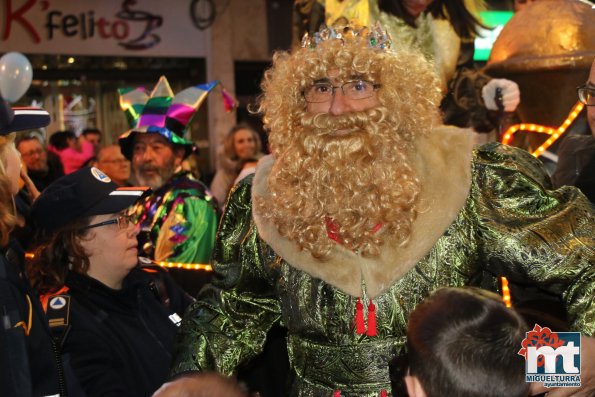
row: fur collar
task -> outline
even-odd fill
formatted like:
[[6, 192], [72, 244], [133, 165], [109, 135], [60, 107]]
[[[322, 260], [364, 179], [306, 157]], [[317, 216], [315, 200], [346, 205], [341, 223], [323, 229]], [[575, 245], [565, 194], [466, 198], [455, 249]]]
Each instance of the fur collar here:
[[[336, 245], [329, 260], [321, 261], [314, 258], [307, 252], [299, 250], [293, 242], [279, 235], [277, 229], [254, 210], [253, 217], [260, 236], [273, 250], [294, 268], [301, 270], [334, 286], [347, 294], [356, 297], [361, 295], [362, 277], [365, 282], [367, 295], [371, 298], [375, 298], [390, 287], [425, 256], [455, 219], [468, 197], [471, 181], [472, 131], [451, 127], [440, 127], [432, 131], [428, 136], [419, 139], [416, 150], [415, 165], [422, 181], [421, 210], [414, 224], [410, 240], [405, 246], [399, 246], [388, 239], [382, 248], [379, 256], [375, 258], [362, 257], [340, 245]], [[267, 198], [267, 178], [274, 161], [273, 156], [267, 156], [259, 162], [253, 184], [252, 194]]]

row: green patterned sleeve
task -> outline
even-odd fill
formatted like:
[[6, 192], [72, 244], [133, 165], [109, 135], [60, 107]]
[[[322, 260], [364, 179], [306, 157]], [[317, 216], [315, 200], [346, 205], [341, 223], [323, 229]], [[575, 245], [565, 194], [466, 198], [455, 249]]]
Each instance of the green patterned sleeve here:
[[271, 282], [266, 276], [260, 254], [258, 238], [251, 214], [251, 177], [247, 177], [232, 192], [218, 230], [215, 246], [213, 266], [215, 272], [212, 283], [201, 291], [197, 301], [186, 312], [176, 340], [172, 365], [172, 377], [190, 371], [215, 370], [226, 375], [231, 375], [237, 366], [260, 352], [265, 341], [267, 332], [280, 318], [280, 307]]
[[551, 183], [540, 161], [524, 150], [497, 144], [490, 144], [476, 149], [474, 159], [474, 179], [471, 190], [472, 200], [478, 223], [478, 235], [481, 242], [482, 262], [487, 271], [495, 275], [504, 275], [510, 280], [519, 284], [528, 284], [560, 297], [565, 305], [571, 327], [588, 335], [595, 335], [595, 237], [594, 207], [578, 189], [571, 187], [552, 190]]
[[179, 223], [184, 227], [176, 226], [181, 229], [182, 239], [179, 234], [172, 233], [174, 242], [179, 237], [179, 241], [174, 248], [174, 255], [166, 259], [171, 262], [176, 262], [198, 264], [206, 264], [210, 263], [211, 255], [213, 249], [217, 225], [217, 213], [211, 202], [204, 199], [196, 197], [187, 197], [182, 201], [175, 205], [173, 210], [180, 215], [181, 222]]

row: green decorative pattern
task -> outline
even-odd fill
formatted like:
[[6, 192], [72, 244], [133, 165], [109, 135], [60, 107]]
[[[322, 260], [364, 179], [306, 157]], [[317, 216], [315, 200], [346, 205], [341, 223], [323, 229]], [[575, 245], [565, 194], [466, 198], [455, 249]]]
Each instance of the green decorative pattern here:
[[277, 321], [288, 328], [291, 365], [296, 374], [291, 395], [297, 397], [332, 396], [334, 390], [340, 389], [343, 396], [377, 397], [382, 389], [390, 391], [388, 360], [404, 352], [407, 317], [419, 302], [439, 287], [476, 284], [497, 286], [497, 276], [503, 275], [518, 284], [528, 283], [561, 298], [566, 307], [572, 328], [587, 335], [595, 334], [595, 267], [593, 206], [574, 187], [549, 191], [549, 181], [538, 161], [525, 152], [495, 144], [476, 149], [473, 161], [473, 178], [469, 197], [455, 220], [419, 263], [374, 300], [377, 310], [377, 338], [356, 334], [352, 325], [357, 299], [319, 279], [292, 267], [279, 257], [259, 237], [251, 215], [251, 178], [246, 178], [232, 194], [220, 225], [214, 254], [217, 277], [186, 314], [176, 342], [172, 371], [173, 375], [189, 371], [216, 370], [230, 375], [238, 365], [261, 351], [267, 332]]

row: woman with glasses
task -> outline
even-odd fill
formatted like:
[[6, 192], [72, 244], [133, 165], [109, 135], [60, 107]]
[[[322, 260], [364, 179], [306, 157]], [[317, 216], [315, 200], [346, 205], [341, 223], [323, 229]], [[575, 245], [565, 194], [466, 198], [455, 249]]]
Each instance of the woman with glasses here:
[[119, 187], [96, 167], [82, 169], [59, 179], [45, 189], [32, 208], [32, 216], [42, 234], [42, 242], [35, 251], [35, 256], [28, 269], [33, 284], [40, 292], [51, 325], [57, 311], [62, 310], [59, 321], [63, 326], [62, 356], [67, 368], [71, 368], [86, 396], [149, 396], [166, 380], [169, 368], [171, 348], [180, 318], [191, 299], [176, 286], [160, 267], [152, 266], [140, 266], [137, 254], [137, 238], [139, 227], [131, 222], [126, 212], [127, 208], [141, 198], [147, 188]]

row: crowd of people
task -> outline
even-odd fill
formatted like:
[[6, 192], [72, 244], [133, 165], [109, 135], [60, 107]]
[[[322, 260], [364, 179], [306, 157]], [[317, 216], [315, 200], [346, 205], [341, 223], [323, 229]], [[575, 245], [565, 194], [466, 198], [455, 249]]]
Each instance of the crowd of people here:
[[[120, 101], [130, 126], [113, 145], [102, 145], [102, 132], [91, 128], [80, 135], [60, 130], [47, 139], [33, 131], [49, 125], [49, 114], [41, 109], [14, 109], [0, 98], [0, 366], [0, 394], [10, 396], [172, 396], [239, 397], [266, 392], [243, 375], [247, 363], [272, 348], [276, 360], [288, 362], [288, 371], [279, 375], [279, 363], [260, 362], [271, 381], [282, 385], [280, 394], [294, 397], [385, 396], [524, 396], [535, 395], [587, 397], [595, 395], [595, 208], [592, 201], [591, 151], [581, 158], [577, 178], [553, 184], [540, 161], [523, 150], [494, 142], [477, 147], [471, 129], [492, 128], [499, 109], [514, 110], [520, 99], [518, 85], [506, 79], [490, 79], [471, 69], [467, 46], [479, 23], [462, 1], [369, 1], [365, 23], [317, 27], [337, 15], [323, 0], [307, 10], [309, 32], [294, 50], [277, 52], [261, 83], [262, 93], [256, 111], [263, 119], [270, 147], [263, 148], [258, 132], [245, 123], [232, 127], [221, 144], [219, 168], [209, 188], [184, 164], [198, 152], [186, 132], [204, 97], [192, 86], [175, 94], [164, 76], [150, 92], [142, 88], [120, 90]], [[581, 387], [548, 387], [525, 379], [526, 358], [518, 354], [535, 321], [581, 333]], [[440, 74], [447, 62], [429, 35], [441, 21], [450, 25], [457, 48], [450, 73]], [[578, 99], [585, 104], [589, 126], [595, 137], [595, 59], [586, 84], [578, 88]], [[507, 307], [501, 295], [501, 276], [515, 286], [511, 307]], [[536, 299], [543, 303], [536, 315], [523, 305]], [[559, 164], [577, 164], [578, 157], [571, 154]], [[563, 314], [551, 312], [548, 304], [562, 307]], [[398, 45], [393, 37], [410, 37]]]

